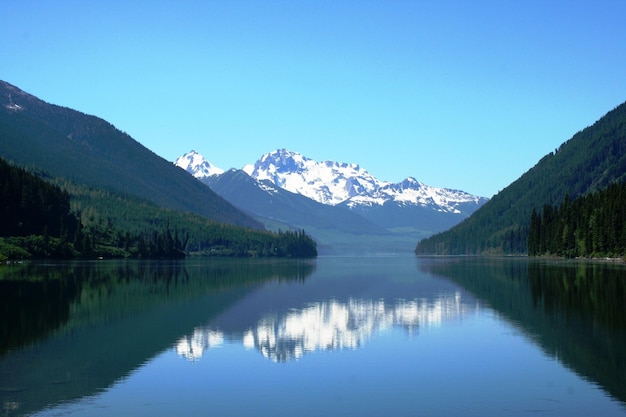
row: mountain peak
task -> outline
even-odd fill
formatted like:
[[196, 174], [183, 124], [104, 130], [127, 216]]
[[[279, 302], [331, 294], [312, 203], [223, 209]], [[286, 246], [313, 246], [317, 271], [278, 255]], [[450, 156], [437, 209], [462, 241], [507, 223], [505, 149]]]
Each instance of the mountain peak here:
[[177, 166], [187, 171], [195, 177], [199, 179], [221, 174], [225, 171], [212, 164], [196, 151], [192, 150], [178, 158], [174, 163]]
[[268, 170], [276, 169], [282, 171], [295, 171], [302, 170], [307, 162], [311, 161], [299, 153], [283, 148], [264, 154], [257, 162], [254, 167], [254, 169], [270, 169]]
[[277, 149], [271, 152], [264, 154], [261, 159], [267, 158], [280, 159], [286, 160], [287, 159], [309, 159], [304, 157], [300, 153], [296, 152], [290, 150], [285, 148], [280, 148], [282, 149]]
[[421, 183], [414, 178], [412, 177], [408, 177], [405, 179], [400, 183], [403, 188], [418, 188], [424, 184]]
[[[263, 220], [267, 227], [310, 228], [315, 230], [312, 235], [330, 249], [336, 242], [340, 247], [347, 243], [341, 239], [353, 239], [357, 236], [373, 236], [384, 241], [383, 246], [391, 248], [402, 247], [408, 238], [413, 246], [415, 241], [453, 226], [479, 208], [487, 199], [459, 191], [428, 186], [410, 176], [398, 183], [381, 181], [357, 164], [329, 161], [318, 162], [297, 152], [282, 148], [262, 155], [255, 163], [244, 166], [242, 170], [231, 170], [222, 174], [208, 177], [196, 177], [230, 202]], [[185, 157], [192, 159], [200, 157], [193, 151], [179, 159], [178, 165], [184, 167]], [[363, 239], [363, 250], [372, 250], [370, 239]], [[355, 248], [352, 240], [349, 247]]]
[[4, 81], [0, 80], [0, 104], [8, 110], [15, 112], [24, 110], [26, 102], [30, 100], [37, 100], [35, 97], [23, 91], [17, 87], [10, 84]]
[[278, 186], [291, 192], [303, 195], [324, 204], [335, 205], [341, 203], [349, 198], [363, 193], [372, 191], [386, 183], [379, 181], [357, 164], [340, 163], [331, 161], [317, 162], [298, 153], [283, 148], [265, 154], [253, 165], [247, 165], [244, 169], [249, 175], [258, 180], [268, 180]]
[[398, 184], [379, 180], [357, 164], [330, 161], [318, 162], [292, 151], [285, 149], [280, 149], [263, 155], [254, 165], [248, 165], [244, 169], [249, 175], [258, 180], [267, 180], [288, 191], [303, 195], [323, 204], [334, 205], [342, 204], [351, 208], [381, 206], [390, 202], [401, 205], [416, 205], [430, 207], [438, 211], [453, 213], [460, 213], [460, 205], [469, 204], [479, 206], [487, 200], [461, 191], [427, 186], [410, 176]]
[[[398, 184], [379, 180], [358, 164], [330, 161], [318, 162], [297, 152], [282, 148], [262, 155], [255, 163], [244, 166], [242, 171], [258, 181], [269, 181], [276, 186], [293, 193], [302, 195], [322, 204], [331, 205], [344, 205], [350, 208], [381, 206], [390, 203], [403, 206], [410, 205], [427, 207], [440, 212], [459, 213], [463, 211], [460, 207], [468, 205], [477, 207], [483, 204], [486, 199], [456, 190], [432, 187], [424, 184], [409, 176]], [[213, 166], [194, 150], [176, 160], [176, 164], [201, 179], [224, 172]]]

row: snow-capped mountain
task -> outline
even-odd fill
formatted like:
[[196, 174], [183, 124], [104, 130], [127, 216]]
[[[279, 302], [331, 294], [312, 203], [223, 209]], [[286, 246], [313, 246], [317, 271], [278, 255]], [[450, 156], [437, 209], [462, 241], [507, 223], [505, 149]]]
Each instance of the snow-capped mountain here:
[[376, 250], [412, 250], [416, 241], [454, 226], [477, 210], [487, 199], [456, 190], [428, 186], [410, 177], [398, 183], [393, 183], [379, 180], [358, 165], [328, 161], [319, 163], [293, 151], [282, 149], [265, 154], [253, 164], [247, 165], [241, 170], [232, 169], [222, 173], [195, 151], [182, 156], [175, 162], [232, 204], [253, 215], [269, 229], [306, 229], [318, 242], [318, 248], [344, 250], [352, 250], [359, 253]]
[[351, 197], [344, 204], [351, 208], [360, 206], [365, 207], [372, 207], [376, 205], [383, 205], [391, 202], [401, 205], [415, 205], [433, 208], [438, 211], [459, 214], [462, 212], [461, 206], [472, 205], [481, 205], [488, 200], [462, 191], [444, 188], [431, 187], [422, 183], [411, 177], [409, 177], [398, 183], [388, 183], [379, 188], [373, 193]]
[[[266, 180], [285, 190], [305, 196], [326, 205], [344, 205], [351, 209], [380, 206], [391, 203], [402, 206], [413, 205], [430, 208], [440, 212], [460, 214], [472, 206], [476, 209], [487, 201], [487, 199], [454, 189], [431, 187], [410, 177], [398, 183], [393, 183], [379, 180], [357, 164], [340, 163], [331, 161], [317, 162], [298, 153], [285, 149], [281, 149], [265, 154], [253, 164], [245, 165], [242, 170], [258, 181]], [[223, 170], [216, 167], [194, 150], [176, 159], [175, 164], [200, 179], [222, 174]]]
[[356, 196], [372, 194], [382, 187], [388, 184], [377, 179], [357, 164], [340, 163], [331, 161], [319, 162], [312, 160], [300, 154], [284, 149], [265, 154], [253, 165], [247, 165], [242, 169], [252, 177], [259, 180], [268, 180], [280, 187], [289, 191], [306, 196], [323, 204], [336, 205]]
[[292, 192], [304, 195], [323, 204], [336, 205], [341, 204], [351, 208], [381, 206], [391, 202], [401, 205], [416, 205], [433, 208], [438, 211], [452, 213], [461, 213], [460, 206], [476, 205], [476, 209], [487, 200], [462, 191], [428, 186], [410, 177], [399, 183], [392, 183], [379, 180], [358, 165], [328, 161], [318, 162], [286, 149], [281, 149], [263, 155], [254, 165], [248, 165], [242, 169], [257, 180], [268, 180], [280, 187]]
[[221, 174], [225, 171], [212, 164], [196, 151], [193, 150], [179, 157], [174, 163], [177, 166], [187, 171], [197, 178], [203, 178]]

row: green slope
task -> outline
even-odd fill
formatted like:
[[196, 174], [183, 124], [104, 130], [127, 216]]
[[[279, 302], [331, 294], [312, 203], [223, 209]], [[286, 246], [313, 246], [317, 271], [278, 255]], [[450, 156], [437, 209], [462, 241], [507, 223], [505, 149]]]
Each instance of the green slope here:
[[626, 102], [608, 113], [595, 123], [576, 134], [556, 151], [545, 156], [531, 169], [495, 196], [465, 221], [449, 230], [419, 242], [416, 248], [417, 255], [484, 254], [526, 254], [529, 221], [533, 209], [539, 210], [546, 204], [554, 205], [561, 203], [567, 194], [571, 198], [602, 189], [614, 182], [623, 182], [626, 178]]
[[190, 211], [220, 222], [262, 229], [261, 224], [230, 204], [185, 172], [152, 152], [130, 137], [102, 119], [73, 110], [46, 103], [10, 84], [0, 81], [0, 156], [18, 165], [37, 170], [42, 170], [54, 177], [65, 177], [77, 183], [137, 196], [164, 207], [181, 211]]

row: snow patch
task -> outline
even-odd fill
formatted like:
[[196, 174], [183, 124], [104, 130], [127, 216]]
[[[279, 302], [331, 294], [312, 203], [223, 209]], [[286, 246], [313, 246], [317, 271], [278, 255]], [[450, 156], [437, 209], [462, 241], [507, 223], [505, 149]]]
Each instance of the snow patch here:
[[174, 164], [190, 173], [195, 177], [199, 179], [205, 178], [224, 173], [224, 170], [212, 164], [208, 161], [200, 154], [194, 150], [193, 150], [178, 158], [174, 163]]
[[259, 180], [268, 180], [280, 187], [291, 192], [303, 195], [321, 203], [329, 205], [345, 204], [351, 208], [360, 206], [369, 207], [376, 205], [382, 205], [390, 201], [403, 205], [416, 205], [430, 207], [438, 211], [458, 214], [462, 212], [458, 208], [459, 204], [480, 204], [486, 200], [461, 191], [427, 186], [410, 176], [398, 184], [379, 180], [357, 164], [330, 161], [318, 162], [286, 149], [280, 149], [265, 154], [253, 165], [247, 165], [243, 168], [250, 176]]
[[[463, 213], [459, 207], [469, 205], [478, 207], [488, 199], [457, 190], [429, 186], [420, 182], [413, 177], [409, 177], [398, 183], [393, 183], [379, 180], [357, 164], [329, 161], [317, 162], [298, 153], [285, 149], [279, 149], [263, 155], [253, 164], [245, 165], [242, 170], [260, 183], [263, 190], [269, 193], [277, 193], [276, 189], [261, 182], [268, 181], [282, 189], [305, 196], [323, 204], [332, 205], [345, 204], [348, 208], [381, 206], [391, 201], [402, 206], [419, 206], [431, 208], [436, 211], [457, 214]], [[223, 170], [213, 165], [194, 150], [177, 159], [175, 164], [191, 173], [199, 179], [222, 174]]]

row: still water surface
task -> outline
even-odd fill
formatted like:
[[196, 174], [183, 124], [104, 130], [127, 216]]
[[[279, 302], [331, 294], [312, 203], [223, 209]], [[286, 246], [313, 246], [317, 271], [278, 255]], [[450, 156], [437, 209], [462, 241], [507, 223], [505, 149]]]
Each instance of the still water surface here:
[[178, 262], [118, 261], [16, 265], [0, 268], [0, 403], [3, 415], [76, 416], [162, 415], [269, 416], [539, 416], [626, 416], [626, 266], [567, 262], [544, 262], [521, 259], [422, 259], [399, 257], [323, 257], [312, 261], [224, 260], [192, 259]]

